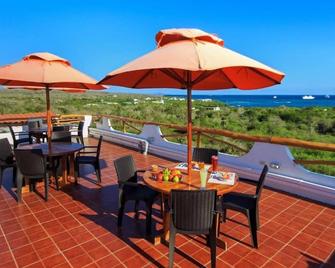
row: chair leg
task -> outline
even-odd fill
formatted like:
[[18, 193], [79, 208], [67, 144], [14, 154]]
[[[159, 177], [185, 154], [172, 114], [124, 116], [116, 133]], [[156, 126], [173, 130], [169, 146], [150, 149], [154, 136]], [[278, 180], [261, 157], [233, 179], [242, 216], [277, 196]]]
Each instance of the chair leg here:
[[138, 210], [139, 202], [137, 199], [135, 202], [134, 210], [135, 214], [135, 219], [138, 220], [139, 216]]
[[256, 215], [256, 222], [257, 230], [261, 229], [260, 228], [259, 212], [258, 206], [257, 204], [256, 209], [256, 213], [255, 211]]
[[209, 240], [211, 255], [211, 267], [214, 268], [216, 267], [216, 236], [215, 232], [216, 226], [213, 226], [213, 227], [210, 232], [209, 236]]
[[257, 220], [256, 211], [254, 210], [249, 210], [247, 214], [248, 219], [249, 223], [249, 226], [251, 234], [252, 244], [254, 248], [258, 248], [257, 233]]
[[123, 216], [124, 212], [125, 202], [126, 201], [122, 200], [119, 208], [118, 215], [118, 219], [117, 221], [118, 227], [121, 227], [122, 225]]
[[221, 214], [222, 213], [218, 214], [217, 219], [217, 231], [216, 229], [217, 233], [217, 237], [221, 236], [220, 235], [221, 220], [222, 216]]
[[169, 244], [169, 268], [172, 268], [174, 263], [174, 255], [175, 245], [175, 241], [176, 231], [173, 225], [171, 223], [170, 227], [170, 231]]
[[99, 183], [101, 183], [101, 176], [100, 165], [98, 164], [96, 165], [95, 166], [95, 170], [97, 178]]
[[17, 172], [16, 178], [17, 186], [17, 198], [19, 203], [22, 202], [22, 192], [23, 176], [19, 173], [21, 172]]
[[51, 159], [52, 163], [52, 171], [54, 178], [57, 192], [58, 190], [59, 192], [59, 183], [57, 175], [57, 170], [56, 166], [55, 161], [54, 159]]
[[1, 167], [0, 169], [0, 190], [2, 187], [3, 174], [3, 170]]
[[160, 204], [160, 208], [161, 206], [160, 211], [162, 219], [164, 218], [164, 208], [165, 210], [164, 205], [164, 195], [165, 194], [161, 193]]
[[152, 234], [152, 208], [153, 204], [152, 202], [148, 202], [147, 205], [146, 222], [146, 235], [149, 236]]
[[37, 182], [35, 181], [34, 180], [32, 184], [33, 192], [37, 193], [36, 192], [36, 188]]
[[[14, 187], [17, 187], [17, 178], [16, 180], [17, 176], [17, 167], [14, 166], [12, 171], [13, 173], [12, 172], [13, 178], [13, 183]], [[0, 188], [1, 186], [1, 181], [0, 183]]]
[[227, 209], [223, 209], [222, 212], [222, 221], [225, 222], [226, 222]]
[[49, 179], [47, 174], [45, 177], [45, 181], [44, 185], [45, 189], [45, 201], [48, 201], [48, 191]]
[[83, 136], [80, 136], [80, 140], [82, 145], [85, 145], [84, 142]]
[[80, 168], [78, 163], [75, 163], [74, 174], [75, 184], [78, 184], [78, 179], [80, 175], [79, 174], [79, 168]]

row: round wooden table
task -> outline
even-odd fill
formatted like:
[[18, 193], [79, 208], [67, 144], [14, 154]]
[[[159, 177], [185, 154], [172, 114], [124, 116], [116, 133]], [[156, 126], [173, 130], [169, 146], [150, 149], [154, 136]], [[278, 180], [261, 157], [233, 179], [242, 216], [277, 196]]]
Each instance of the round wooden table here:
[[[162, 198], [165, 204], [163, 208], [167, 207], [169, 196], [172, 189], [193, 190], [200, 190], [200, 175], [199, 170], [192, 170], [191, 178], [184, 172], [187, 172], [182, 170], [182, 178], [181, 182], [177, 183], [171, 182], [157, 181], [153, 176], [152, 171], [148, 171], [144, 172], [143, 177], [144, 183], [149, 187], [156, 191], [162, 193]], [[163, 222], [163, 234], [159, 237], [154, 237], [154, 243], [158, 244], [169, 240], [170, 214], [167, 209], [163, 209], [164, 213]], [[233, 191], [238, 185], [238, 177], [237, 174], [234, 185], [228, 185], [209, 183], [206, 184], [206, 189], [213, 189], [217, 191], [217, 195], [220, 196]], [[220, 242], [224, 243], [219, 245], [221, 247], [226, 248], [226, 244], [222, 241]], [[173, 168], [177, 165], [173, 164], [175, 165], [168, 167]], [[208, 172], [207, 179], [208, 181], [209, 174]], [[222, 171], [223, 169], [218, 168]]]
[[[52, 142], [50, 148], [48, 143], [43, 143], [41, 144], [37, 143], [35, 144], [21, 145], [17, 148], [22, 149], [41, 149], [44, 156], [47, 157], [61, 157], [62, 175], [65, 183], [67, 183], [68, 177], [69, 174], [72, 177], [74, 177], [74, 154], [84, 148], [85, 147], [81, 144], [77, 143], [70, 143]], [[69, 157], [70, 167], [70, 171], [68, 175], [67, 171], [67, 158]]]
[[[172, 189], [189, 190], [200, 190], [200, 176], [199, 171], [192, 169], [191, 180], [187, 174], [182, 173], [182, 178], [181, 182], [177, 183], [171, 182], [163, 182], [165, 181], [159, 182], [153, 178], [151, 171], [146, 171], [143, 176], [144, 182], [151, 188], [166, 195], [169, 195]], [[213, 189], [217, 191], [217, 195], [221, 196], [222, 195], [228, 193], [232, 191], [236, 188], [238, 184], [238, 179], [233, 186], [228, 185], [209, 183], [206, 184], [206, 189]]]

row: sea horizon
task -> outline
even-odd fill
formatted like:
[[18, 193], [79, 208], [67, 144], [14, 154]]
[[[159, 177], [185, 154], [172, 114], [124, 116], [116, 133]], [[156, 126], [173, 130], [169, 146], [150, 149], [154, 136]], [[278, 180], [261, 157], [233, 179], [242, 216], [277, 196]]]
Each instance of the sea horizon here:
[[[205, 95], [193, 95], [192, 99], [196, 100], [211, 101], [219, 101], [231, 106], [238, 107], [278, 107], [282, 106], [291, 107], [335, 107], [335, 95], [278, 95], [215, 95], [207, 94]], [[185, 95], [177, 95], [164, 95], [164, 97], [168, 97], [185, 98]]]
[[[303, 108], [306, 107], [335, 107], [335, 95], [323, 94], [265, 94], [261, 95], [257, 94], [210, 94], [192, 94], [192, 99], [196, 100], [211, 101], [218, 101], [234, 107], [279, 107], [281, 106]], [[134, 92], [130, 89], [129, 91], [115, 91], [107, 90], [108, 93], [113, 94], [122, 94], [139, 95], [160, 97], [177, 98], [175, 99], [181, 98], [186, 99], [186, 93], [182, 90], [180, 94], [160, 94], [156, 92], [152, 92], [145, 90], [139, 93], [138, 91]]]

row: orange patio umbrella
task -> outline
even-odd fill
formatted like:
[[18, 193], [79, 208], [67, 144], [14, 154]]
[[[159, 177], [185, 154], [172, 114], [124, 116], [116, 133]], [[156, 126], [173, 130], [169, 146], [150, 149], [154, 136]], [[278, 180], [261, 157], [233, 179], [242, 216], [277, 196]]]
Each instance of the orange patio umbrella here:
[[67, 92], [84, 92], [89, 89], [96, 90], [104, 89], [104, 87], [96, 84], [97, 81], [90, 77], [73, 68], [68, 60], [59, 57], [53, 54], [45, 52], [40, 53], [35, 53], [25, 56], [21, 61], [8, 65], [0, 67], [0, 84], [10, 88], [24, 88], [32, 90], [45, 90], [46, 94], [47, 113], [48, 135], [48, 139], [50, 142], [51, 132], [51, 119], [50, 98], [49, 94], [51, 90], [59, 90]]
[[171, 29], [167, 30], [162, 30], [156, 34], [156, 38], [157, 48], [145, 55], [133, 61], [110, 73], [98, 83], [100, 84], [122, 86], [132, 88], [174, 88], [187, 90], [187, 104], [188, 110], [187, 117], [188, 121], [187, 126], [188, 152], [187, 156], [188, 168], [188, 174], [191, 174], [192, 146], [192, 90], [210, 90], [235, 88], [246, 90], [257, 89], [279, 84], [283, 78], [284, 74], [263, 64], [252, 59], [239, 54], [225, 47], [223, 40], [216, 36], [197, 29]]

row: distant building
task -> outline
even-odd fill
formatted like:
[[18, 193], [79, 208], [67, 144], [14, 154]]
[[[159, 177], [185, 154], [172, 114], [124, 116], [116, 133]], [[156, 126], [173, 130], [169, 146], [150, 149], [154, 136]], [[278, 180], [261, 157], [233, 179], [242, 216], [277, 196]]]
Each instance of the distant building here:
[[209, 106], [207, 107], [203, 107], [207, 110], [215, 111], [219, 111], [222, 109], [218, 106]]

